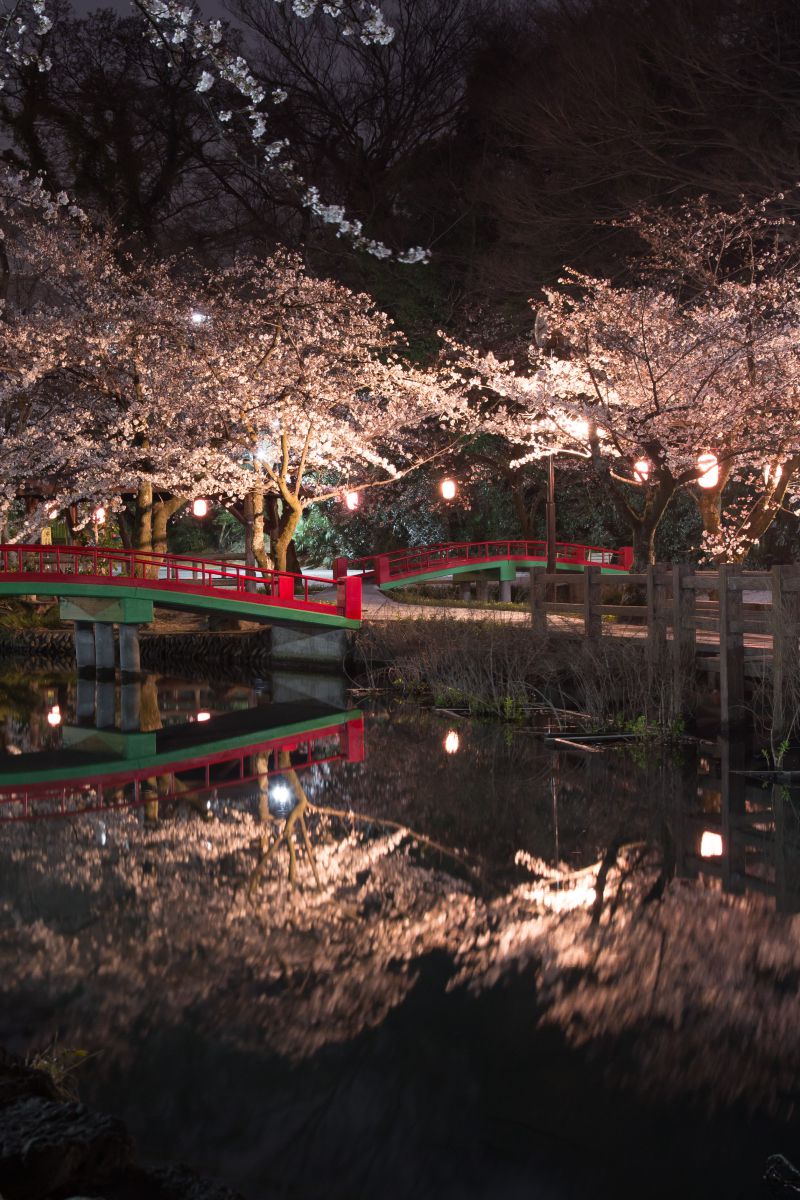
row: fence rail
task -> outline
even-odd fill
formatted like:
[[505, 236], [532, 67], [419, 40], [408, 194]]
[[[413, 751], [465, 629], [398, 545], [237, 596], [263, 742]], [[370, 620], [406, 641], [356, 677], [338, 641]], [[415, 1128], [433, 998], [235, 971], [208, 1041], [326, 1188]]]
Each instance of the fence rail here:
[[[566, 580], [563, 574], [530, 570], [530, 605], [532, 626], [544, 636], [552, 629], [551, 617], [579, 617], [583, 635], [593, 642], [606, 632], [644, 638], [649, 671], [662, 670], [671, 658], [676, 684], [687, 663], [704, 656], [704, 666], [719, 673], [722, 724], [741, 724], [745, 710], [745, 678], [750, 672], [754, 655], [770, 666], [774, 699], [774, 724], [781, 727], [783, 682], [789, 656], [797, 659], [797, 627], [800, 622], [800, 565], [777, 566], [768, 572], [749, 572], [726, 564], [713, 571], [672, 564], [650, 566], [646, 572], [626, 575], [623, 579], [604, 576], [595, 564]], [[603, 599], [611, 590], [618, 592], [621, 587], [641, 594], [629, 604], [617, 597], [609, 604]], [[568, 589], [571, 597], [565, 601], [557, 593]]]

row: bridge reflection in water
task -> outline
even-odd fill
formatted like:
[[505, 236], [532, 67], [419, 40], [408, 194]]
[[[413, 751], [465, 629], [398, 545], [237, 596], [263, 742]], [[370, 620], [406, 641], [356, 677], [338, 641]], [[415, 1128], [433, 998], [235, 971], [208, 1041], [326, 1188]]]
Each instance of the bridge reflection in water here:
[[[364, 754], [362, 713], [309, 698], [272, 701], [229, 712], [196, 711], [163, 728], [141, 728], [143, 681], [127, 682], [117, 689], [113, 681], [78, 680], [75, 693], [76, 724], [61, 724], [61, 704], [52, 705], [47, 721], [60, 727], [61, 747], [0, 754], [0, 824], [143, 807], [151, 819], [158, 815], [159, 807], [180, 802], [208, 812], [218, 804], [258, 805], [263, 816], [275, 809], [274, 815], [286, 815], [288, 784], [297, 772], [335, 761], [360, 762]], [[120, 729], [111, 724], [115, 711], [120, 711]]]

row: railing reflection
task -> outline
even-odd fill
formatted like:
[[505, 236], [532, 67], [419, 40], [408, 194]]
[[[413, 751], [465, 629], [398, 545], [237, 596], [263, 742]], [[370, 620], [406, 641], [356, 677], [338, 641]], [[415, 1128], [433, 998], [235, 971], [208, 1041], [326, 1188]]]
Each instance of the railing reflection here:
[[720, 880], [724, 892], [731, 894], [757, 893], [774, 898], [779, 912], [800, 912], [800, 821], [796, 799], [787, 787], [773, 780], [767, 772], [749, 772], [745, 743], [720, 738], [715, 754], [701, 760], [693, 795], [684, 800], [673, 824], [678, 874], [686, 878], [711, 877]]

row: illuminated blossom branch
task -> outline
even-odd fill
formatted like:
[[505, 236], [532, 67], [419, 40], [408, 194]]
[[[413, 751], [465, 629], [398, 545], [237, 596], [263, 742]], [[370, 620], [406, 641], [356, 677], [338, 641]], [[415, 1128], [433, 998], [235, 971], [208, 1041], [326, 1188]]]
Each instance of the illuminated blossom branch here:
[[[369, 297], [307, 274], [299, 257], [284, 253], [265, 261], [240, 260], [225, 269], [201, 273], [188, 261], [162, 262], [124, 255], [111, 236], [98, 234], [37, 186], [16, 180], [24, 202], [16, 203], [7, 241], [10, 266], [18, 278], [45, 281], [21, 306], [9, 305], [0, 364], [0, 412], [6, 433], [0, 446], [0, 518], [32, 475], [46, 479], [59, 510], [78, 500], [121, 508], [121, 496], [137, 496], [137, 547], [161, 549], [169, 516], [193, 497], [215, 495], [249, 507], [263, 547], [265, 497], [277, 499], [280, 519], [271, 530], [271, 560], [256, 554], [262, 565], [286, 567], [288, 546], [304, 509], [327, 498], [345, 486], [360, 489], [395, 480], [451, 442], [463, 423], [464, 398], [446, 375], [408, 364], [402, 337]], [[159, 526], [147, 531], [142, 522], [160, 494]], [[44, 519], [41, 511], [30, 515], [31, 531]]]

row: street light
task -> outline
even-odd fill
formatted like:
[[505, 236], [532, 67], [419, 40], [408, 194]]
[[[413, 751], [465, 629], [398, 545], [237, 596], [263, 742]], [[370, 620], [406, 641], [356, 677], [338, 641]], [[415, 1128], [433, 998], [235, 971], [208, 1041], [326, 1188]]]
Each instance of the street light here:
[[48, 723], [52, 728], [57, 726], [62, 722], [62, 717], [59, 705], [57, 704], [51, 707], [47, 714], [47, 719]]
[[554, 454], [549, 454], [548, 485], [546, 508], [546, 573], [551, 574], [556, 572], [556, 518]]

